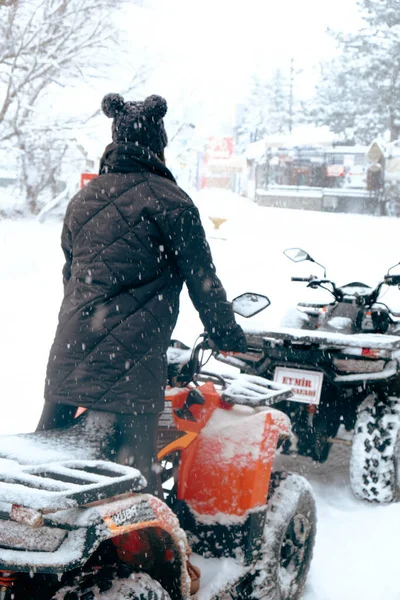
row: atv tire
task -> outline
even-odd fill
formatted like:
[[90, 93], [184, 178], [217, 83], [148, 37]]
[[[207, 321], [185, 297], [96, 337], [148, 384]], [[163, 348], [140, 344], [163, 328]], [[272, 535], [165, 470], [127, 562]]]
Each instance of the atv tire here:
[[332, 443], [328, 442], [326, 436], [318, 432], [318, 429], [313, 436], [313, 441], [311, 447], [311, 456], [313, 460], [319, 463], [323, 463], [326, 462], [329, 456], [332, 445]]
[[115, 570], [111, 572], [105, 569], [97, 573], [78, 577], [69, 585], [62, 588], [55, 594], [52, 600], [171, 600], [170, 595], [162, 588], [160, 584], [145, 573], [128, 572], [125, 576], [117, 574]]
[[262, 600], [298, 600], [302, 595], [311, 562], [316, 532], [316, 509], [311, 487], [307, 481], [299, 475], [277, 472], [272, 475], [267, 508], [266, 522], [263, 534], [263, 545], [260, 558], [257, 562], [255, 569], [256, 574], [252, 584], [251, 598]]
[[380, 400], [376, 395], [372, 394], [364, 400], [359, 409], [355, 428], [350, 465], [350, 477], [353, 493], [359, 498], [367, 501], [385, 503], [396, 501], [400, 501], [400, 398], [390, 397], [385, 401]]

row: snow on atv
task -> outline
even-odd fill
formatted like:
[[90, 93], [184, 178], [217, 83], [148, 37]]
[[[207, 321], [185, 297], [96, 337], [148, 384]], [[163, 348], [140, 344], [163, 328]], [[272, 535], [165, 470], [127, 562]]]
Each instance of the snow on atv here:
[[[159, 423], [164, 501], [141, 491], [147, 483], [138, 470], [112, 462], [115, 414], [86, 410], [71, 427], [0, 437], [0, 600], [184, 600], [191, 596], [187, 557], [201, 569], [200, 588], [195, 596], [199, 600], [216, 600], [224, 597], [246, 599], [295, 600], [301, 597], [311, 560], [316, 528], [315, 504], [308, 481], [298, 475], [272, 471], [276, 450], [291, 434], [289, 418], [283, 413], [270, 407], [271, 403], [287, 399], [292, 393], [289, 387], [252, 376], [240, 375], [226, 379], [201, 371], [201, 357], [209, 344], [204, 335], [182, 369], [178, 364], [182, 345], [175, 343], [171, 351], [170, 376], [175, 386], [167, 388], [166, 401], [167, 408]], [[268, 305], [268, 298], [246, 293], [236, 300], [249, 315]]]
[[400, 337], [399, 315], [393, 314], [381, 299], [381, 291], [388, 286], [400, 286], [400, 275], [391, 274], [393, 266], [374, 289], [358, 281], [339, 287], [326, 277], [326, 270], [301, 248], [292, 248], [283, 252], [294, 262], [311, 261], [324, 269], [324, 277], [292, 277], [292, 281], [306, 282], [309, 288], [329, 290], [332, 298], [330, 303], [299, 303], [298, 308], [305, 317], [301, 328], [281, 328], [247, 334], [249, 352], [238, 359], [220, 356], [219, 359], [239, 367], [242, 372], [263, 376], [292, 386], [295, 395], [288, 401], [279, 403], [275, 406], [289, 415], [297, 438], [297, 444], [286, 443], [282, 451], [308, 456], [319, 462], [327, 460], [332, 443], [352, 444], [350, 467], [351, 487], [356, 496], [369, 501], [388, 502], [400, 500], [400, 381], [399, 377]]

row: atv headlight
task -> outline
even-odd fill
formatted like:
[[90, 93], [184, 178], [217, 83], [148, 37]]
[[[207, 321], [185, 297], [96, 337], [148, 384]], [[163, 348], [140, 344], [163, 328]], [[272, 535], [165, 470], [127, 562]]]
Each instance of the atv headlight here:
[[334, 365], [339, 372], [346, 373], [374, 373], [383, 371], [385, 364], [385, 360], [368, 360], [346, 359], [342, 359], [334, 358], [333, 361]]

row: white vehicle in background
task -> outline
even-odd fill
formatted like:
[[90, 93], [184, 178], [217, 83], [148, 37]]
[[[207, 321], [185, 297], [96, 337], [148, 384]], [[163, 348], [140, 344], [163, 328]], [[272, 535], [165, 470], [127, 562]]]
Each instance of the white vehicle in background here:
[[326, 167], [326, 176], [327, 180], [332, 179], [333, 187], [348, 188], [366, 190], [367, 186], [367, 170], [368, 166], [367, 151], [367, 147], [360, 145], [353, 146], [336, 146], [330, 149], [326, 149], [324, 156]]

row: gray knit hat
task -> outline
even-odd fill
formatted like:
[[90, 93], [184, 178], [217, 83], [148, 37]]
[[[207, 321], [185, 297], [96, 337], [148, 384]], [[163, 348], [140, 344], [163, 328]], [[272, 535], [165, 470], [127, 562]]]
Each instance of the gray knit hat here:
[[130, 142], [149, 149], [156, 154], [161, 154], [168, 142], [167, 134], [164, 127], [163, 118], [167, 111], [167, 103], [165, 99], [157, 95], [148, 96], [144, 101], [128, 101], [126, 103], [121, 95], [111, 93], [104, 97], [101, 104], [101, 108], [106, 116], [113, 119], [112, 130], [112, 138], [114, 142]]

